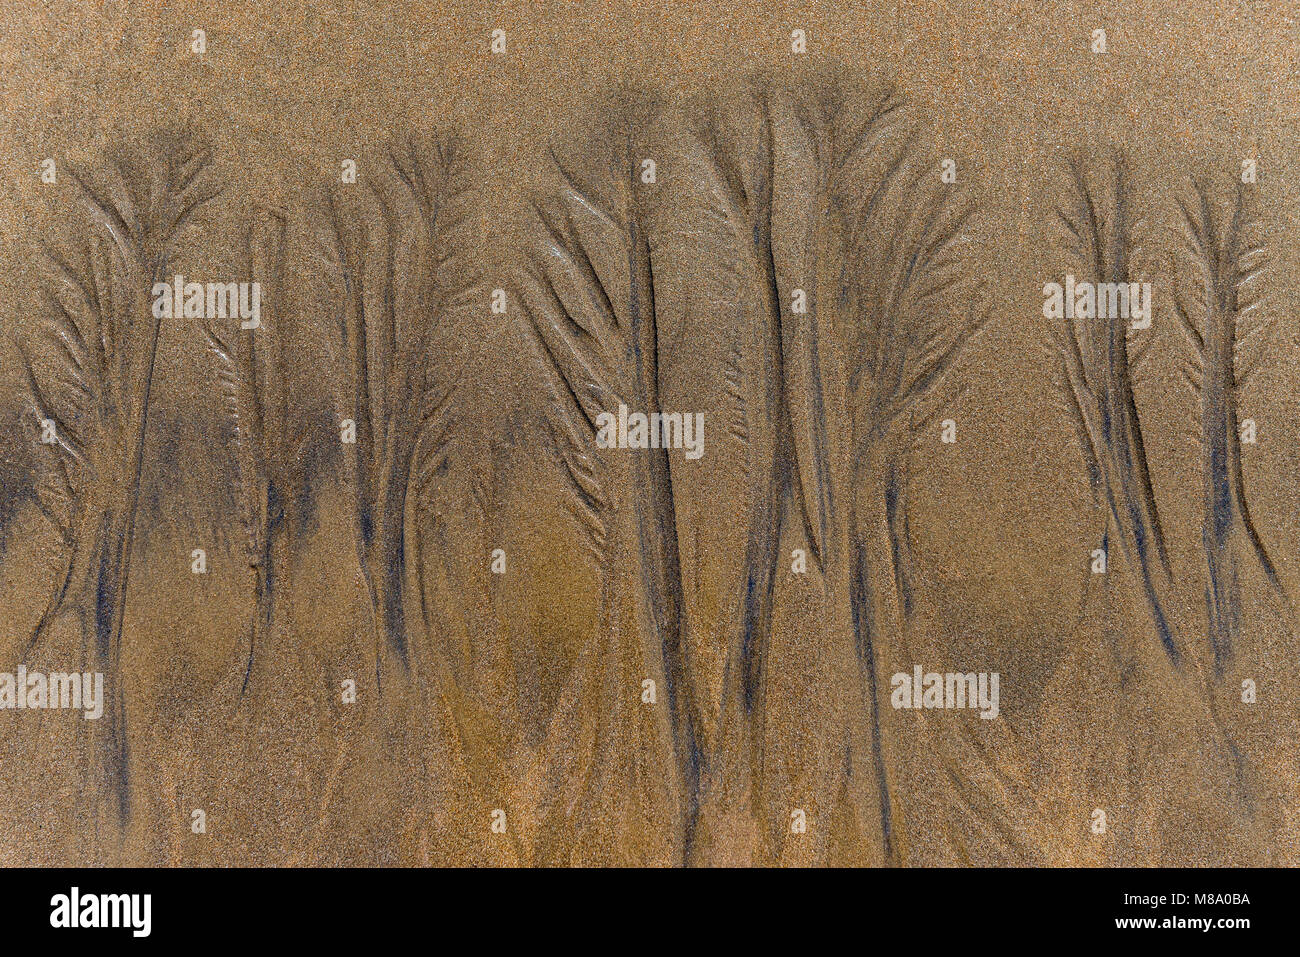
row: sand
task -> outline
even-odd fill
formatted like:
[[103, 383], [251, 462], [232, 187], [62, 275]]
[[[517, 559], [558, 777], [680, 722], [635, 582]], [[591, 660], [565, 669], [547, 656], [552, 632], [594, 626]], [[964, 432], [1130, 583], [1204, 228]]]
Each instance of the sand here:
[[[0, 192], [0, 620], [0, 859], [2, 864], [306, 865], [1232, 865], [1300, 862], [1295, 603], [1300, 590], [1295, 394], [1297, 34], [1293, 10], [1196, 4], [648, 4], [530, 4], [20, 4], [0, 6], [0, 155], [9, 188]], [[101, 715], [71, 704], [72, 675], [102, 675]]]

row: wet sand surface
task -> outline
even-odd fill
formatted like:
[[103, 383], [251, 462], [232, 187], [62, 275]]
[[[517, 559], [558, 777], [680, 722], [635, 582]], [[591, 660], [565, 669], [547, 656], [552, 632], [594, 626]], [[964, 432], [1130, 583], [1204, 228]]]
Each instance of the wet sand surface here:
[[0, 3], [0, 224], [0, 863], [216, 865], [1229, 865], [1300, 863], [1297, 442], [1299, 32], [1294, 8], [1205, 4], [892, 3], [225, 4]]

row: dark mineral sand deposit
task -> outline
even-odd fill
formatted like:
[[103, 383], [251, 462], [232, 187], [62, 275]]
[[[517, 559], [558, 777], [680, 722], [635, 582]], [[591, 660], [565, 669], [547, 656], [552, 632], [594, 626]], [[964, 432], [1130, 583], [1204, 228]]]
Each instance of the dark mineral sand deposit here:
[[73, 3], [0, 5], [0, 623], [0, 864], [1056, 864], [1300, 864], [1298, 380], [1298, 32], [1293, 7], [1210, 3]]

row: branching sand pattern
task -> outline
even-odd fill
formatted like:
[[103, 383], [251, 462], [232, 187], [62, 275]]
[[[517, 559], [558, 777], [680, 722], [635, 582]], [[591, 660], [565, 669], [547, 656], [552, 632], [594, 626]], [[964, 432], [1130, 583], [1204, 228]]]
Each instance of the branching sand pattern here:
[[[0, 860], [142, 864], [905, 865], [944, 863], [1197, 863], [1300, 860], [1293, 692], [1295, 574], [1267, 443], [1284, 441], [1288, 227], [1231, 150], [1162, 160], [1115, 137], [1051, 149], [1035, 194], [994, 162], [961, 155], [930, 104], [886, 62], [865, 70], [795, 60], [684, 85], [601, 82], [524, 146], [490, 125], [405, 111], [379, 136], [251, 182], [216, 127], [137, 124], [51, 167], [50, 216], [19, 238], [28, 277], [0, 364], [17, 437], [3, 448], [0, 554], [13, 646], [0, 670], [103, 672], [107, 697], [97, 722], [47, 696], [0, 703], [14, 766], [0, 791]], [[22, 837], [38, 812], [58, 839], [32, 851]]]

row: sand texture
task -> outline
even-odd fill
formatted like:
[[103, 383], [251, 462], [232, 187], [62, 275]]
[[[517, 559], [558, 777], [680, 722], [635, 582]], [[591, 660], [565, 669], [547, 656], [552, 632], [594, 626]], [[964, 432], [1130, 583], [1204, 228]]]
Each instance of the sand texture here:
[[1294, 397], [1300, 387], [1300, 9], [1293, 4], [1055, 3], [26, 3], [4, 0], [0, 19], [0, 623], [0, 864], [301, 865], [1228, 865], [1300, 863], [1300, 430]]

